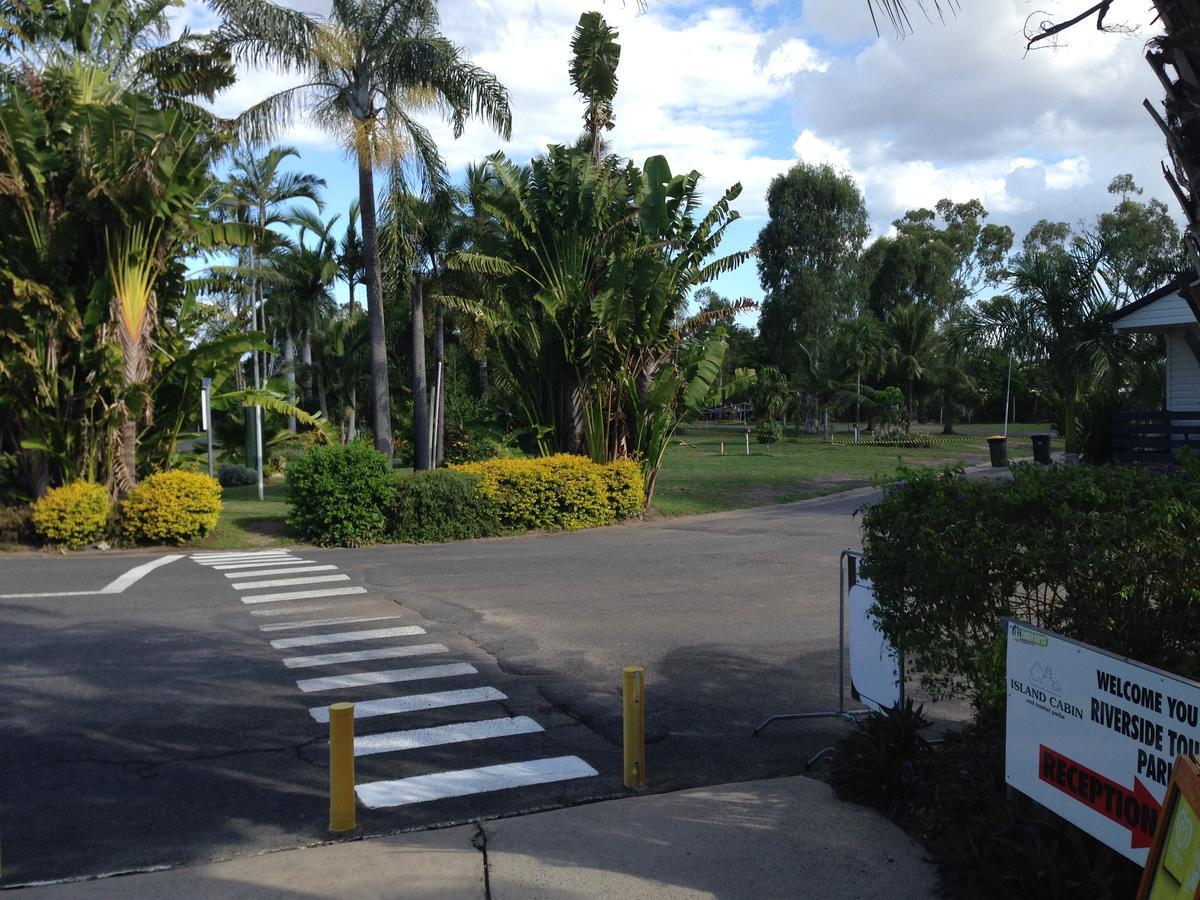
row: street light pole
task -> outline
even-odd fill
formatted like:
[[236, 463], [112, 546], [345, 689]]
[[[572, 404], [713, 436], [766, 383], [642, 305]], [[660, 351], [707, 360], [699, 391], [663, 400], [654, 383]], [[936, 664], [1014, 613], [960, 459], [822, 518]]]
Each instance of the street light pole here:
[[1012, 361], [1012, 354], [1010, 350], [1008, 365], [1008, 372], [1006, 386], [1006, 395], [1004, 417], [1004, 429], [1003, 433], [1006, 438], [1008, 434], [1009, 414], [1011, 398], [1011, 383]]
[[211, 391], [212, 379], [206, 376], [202, 381], [202, 425], [207, 437], [207, 447], [208, 473], [211, 479], [214, 474], [213, 447], [211, 405]]

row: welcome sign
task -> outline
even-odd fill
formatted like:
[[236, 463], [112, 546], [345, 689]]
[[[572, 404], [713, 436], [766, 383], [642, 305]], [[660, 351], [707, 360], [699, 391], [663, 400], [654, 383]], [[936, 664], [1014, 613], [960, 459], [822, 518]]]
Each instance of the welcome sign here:
[[1200, 752], [1200, 684], [1127, 660], [1045, 630], [1009, 620], [1005, 625], [1007, 636], [1006, 782], [1140, 865], [1144, 865], [1157, 823], [1176, 756]]

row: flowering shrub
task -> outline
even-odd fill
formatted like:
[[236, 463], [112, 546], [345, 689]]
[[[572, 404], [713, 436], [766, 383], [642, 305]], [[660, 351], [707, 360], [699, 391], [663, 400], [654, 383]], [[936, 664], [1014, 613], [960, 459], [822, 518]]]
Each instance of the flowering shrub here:
[[106, 489], [101, 485], [83, 481], [76, 481], [51, 490], [32, 506], [32, 521], [37, 534], [47, 541], [75, 548], [82, 547], [103, 537], [105, 533], [111, 509]]
[[504, 528], [519, 529], [571, 530], [608, 524], [616, 518], [630, 515], [636, 498], [629, 481], [633, 471], [637, 472], [637, 482], [640, 489], [641, 473], [634, 462], [617, 463], [613, 471], [582, 456], [558, 454], [542, 458], [498, 459], [456, 467], [461, 471], [481, 476], [480, 490], [494, 505], [500, 523]]
[[221, 486], [215, 479], [200, 473], [175, 470], [152, 475], [138, 484], [120, 506], [123, 534], [130, 540], [157, 543], [179, 543], [205, 534], [215, 528], [221, 513]]
[[604, 476], [607, 484], [610, 509], [617, 519], [629, 518], [640, 514], [645, 505], [644, 477], [641, 467], [636, 461], [629, 459], [621, 459], [603, 466]]

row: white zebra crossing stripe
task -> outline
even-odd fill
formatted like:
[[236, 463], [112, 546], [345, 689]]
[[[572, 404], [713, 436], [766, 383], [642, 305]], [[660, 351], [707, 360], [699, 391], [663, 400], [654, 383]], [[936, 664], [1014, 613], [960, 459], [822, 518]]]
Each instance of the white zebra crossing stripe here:
[[478, 674], [474, 666], [464, 663], [452, 663], [442, 665], [421, 667], [299, 680], [296, 683], [300, 690], [306, 692], [315, 692], [365, 686], [454, 677]]
[[232, 563], [221, 563], [213, 565], [209, 568], [218, 571], [242, 569], [259, 569], [271, 566], [283, 566], [311, 565], [315, 561], [302, 559], [297, 557], [282, 557], [276, 560], [270, 561], [238, 562]]
[[269, 550], [253, 551], [234, 551], [199, 553], [192, 554], [191, 558], [198, 562], [204, 562], [234, 558], [243, 558], [273, 556], [289, 553], [289, 549], [283, 548]]
[[[326, 583], [350, 580], [350, 576], [346, 574], [331, 574], [327, 575], [319, 575], [261, 581], [244, 582], [231, 584], [234, 590], [244, 590], [262, 588], [295, 586], [307, 584]], [[253, 577], [251, 573], [242, 577]]]
[[360, 756], [415, 749], [448, 744], [543, 732], [543, 728], [530, 717], [519, 716], [453, 724], [428, 728], [389, 732], [358, 737], [354, 741], [354, 756]]
[[446, 645], [434, 643], [408, 646], [307, 656], [290, 657], [283, 660], [284, 665], [289, 668], [298, 668], [349, 663], [363, 661], [425, 655], [448, 652]]
[[289, 558], [294, 558], [294, 554], [286, 551], [267, 555], [233, 555], [194, 561], [203, 566], [210, 567], [222, 564], [262, 562], [269, 562]]
[[226, 563], [236, 559], [270, 559], [276, 557], [287, 557], [291, 550], [266, 550], [265, 551], [238, 553], [210, 553], [205, 556], [197, 556], [192, 553], [192, 559], [201, 565], [207, 565], [211, 563]]
[[347, 587], [276, 593], [241, 597], [243, 603], [250, 604], [299, 599], [312, 599], [324, 597], [364, 594], [368, 591], [363, 587]]
[[374, 602], [367, 598], [359, 600], [339, 601], [293, 605], [287, 604], [279, 607], [249, 610], [250, 615], [258, 617], [269, 617], [289, 615], [298, 615], [307, 614], [324, 610], [340, 609], [357, 604]]
[[369, 783], [358, 786], [356, 790], [359, 800], [368, 808], [390, 807], [574, 779], [597, 776], [598, 772], [577, 756], [563, 756], [529, 761], [423, 775], [396, 780]]
[[302, 647], [362, 640], [369, 640], [413, 636], [427, 633], [421, 626], [399, 626], [389, 628], [310, 635], [272, 640], [271, 646], [278, 650]]
[[385, 616], [346, 617], [276, 623], [259, 626], [260, 630], [269, 632], [314, 627], [329, 626], [345, 624], [354, 624], [403, 618], [397, 615], [387, 615]]
[[[483, 687], [378, 699], [354, 703], [354, 718], [358, 719], [452, 707], [477, 703], [507, 700], [507, 695], [492, 687]], [[317, 723], [327, 724], [329, 720], [328, 705], [308, 709], [310, 714]]]
[[336, 570], [337, 566], [330, 564], [324, 565], [307, 565], [303, 567], [264, 569], [260, 570], [250, 569], [223, 573], [227, 579], [234, 579], [244, 577], [265, 577], [269, 576], [319, 572]]

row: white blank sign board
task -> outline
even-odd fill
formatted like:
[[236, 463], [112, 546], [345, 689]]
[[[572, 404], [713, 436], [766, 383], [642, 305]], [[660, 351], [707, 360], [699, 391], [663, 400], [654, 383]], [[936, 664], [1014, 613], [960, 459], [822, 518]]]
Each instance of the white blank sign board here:
[[847, 598], [847, 610], [851, 683], [864, 705], [876, 711], [897, 705], [902, 700], [901, 673], [898, 655], [883, 634], [870, 610], [875, 601], [872, 583], [866, 579], [859, 579], [849, 590]]

